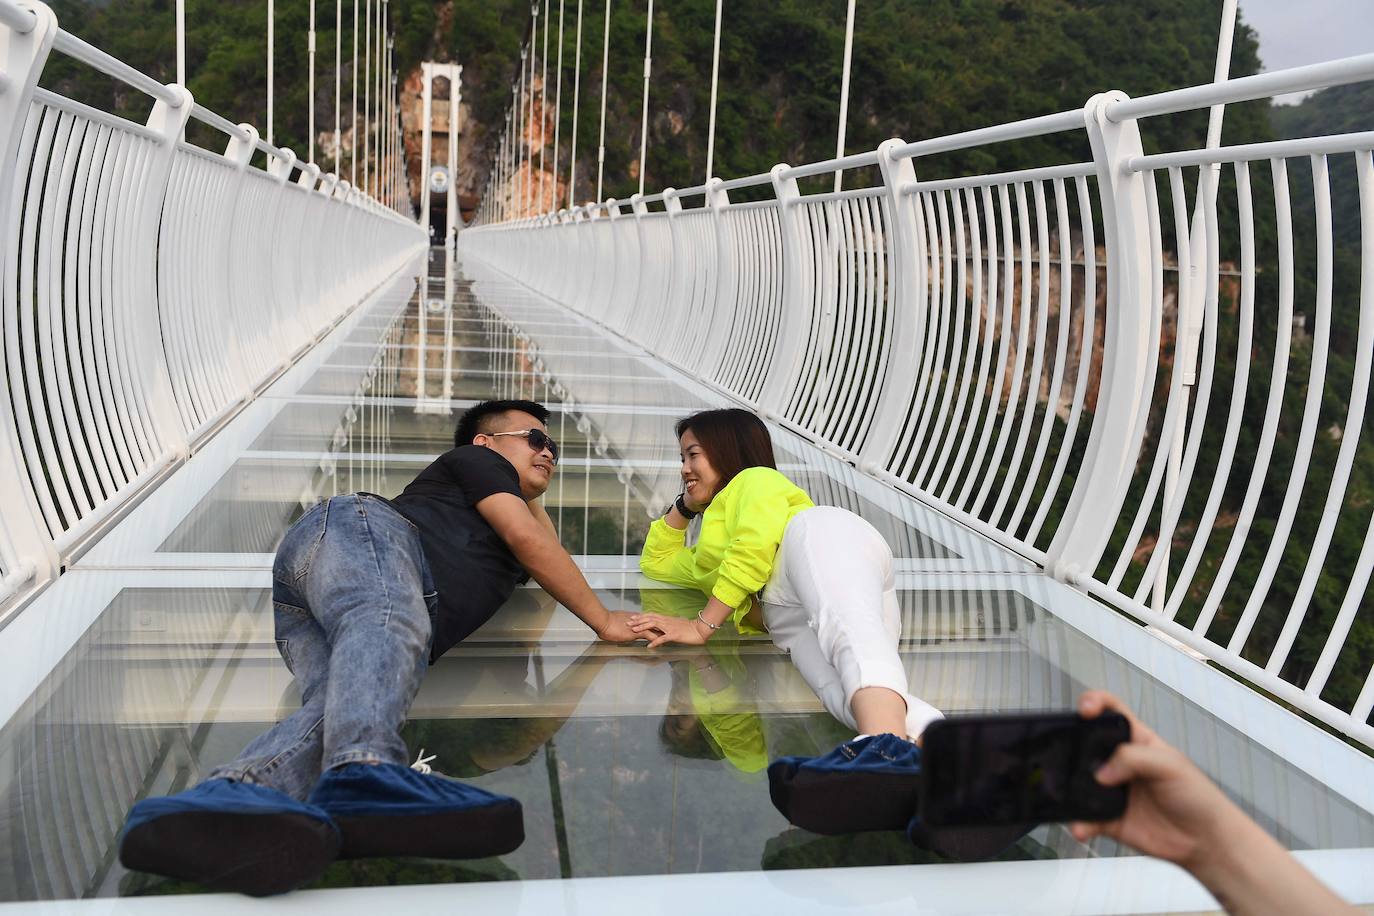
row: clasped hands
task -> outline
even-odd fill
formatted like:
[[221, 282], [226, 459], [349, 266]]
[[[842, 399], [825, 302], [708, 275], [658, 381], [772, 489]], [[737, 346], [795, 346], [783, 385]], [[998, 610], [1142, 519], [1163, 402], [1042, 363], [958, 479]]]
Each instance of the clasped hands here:
[[606, 621], [597, 632], [599, 638], [606, 641], [620, 643], [632, 642], [643, 639], [649, 640], [648, 648], [654, 648], [667, 643], [676, 643], [686, 645], [704, 645], [710, 634], [710, 629], [694, 618], [679, 618], [651, 612], [635, 613], [624, 611], [611, 611]]
[[629, 619], [630, 628], [641, 638], [649, 639], [648, 648], [655, 648], [668, 643], [675, 643], [685, 645], [704, 645], [711, 634], [711, 629], [697, 618], [683, 618], [648, 612], [631, 615]]

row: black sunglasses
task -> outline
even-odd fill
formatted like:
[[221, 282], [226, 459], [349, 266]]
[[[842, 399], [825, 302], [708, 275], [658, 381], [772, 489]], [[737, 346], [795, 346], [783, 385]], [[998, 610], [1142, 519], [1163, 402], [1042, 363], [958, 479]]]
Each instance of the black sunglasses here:
[[559, 448], [556, 442], [541, 430], [534, 428], [530, 429], [492, 433], [487, 434], [492, 437], [503, 436], [522, 436], [526, 438], [529, 445], [536, 453], [548, 449], [556, 464], [559, 458]]

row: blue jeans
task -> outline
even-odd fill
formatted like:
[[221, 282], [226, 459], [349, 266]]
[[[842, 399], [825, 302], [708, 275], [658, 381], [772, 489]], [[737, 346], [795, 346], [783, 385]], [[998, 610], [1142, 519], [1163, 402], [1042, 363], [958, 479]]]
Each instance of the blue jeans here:
[[337, 495], [313, 507], [289, 529], [276, 554], [272, 578], [277, 649], [300, 686], [302, 708], [250, 743], [233, 762], [215, 769], [209, 776], [266, 785], [304, 801], [324, 770], [355, 762], [408, 764], [407, 749], [399, 733], [427, 668], [432, 629], [431, 616], [437, 597], [416, 527], [386, 503], [370, 495]]

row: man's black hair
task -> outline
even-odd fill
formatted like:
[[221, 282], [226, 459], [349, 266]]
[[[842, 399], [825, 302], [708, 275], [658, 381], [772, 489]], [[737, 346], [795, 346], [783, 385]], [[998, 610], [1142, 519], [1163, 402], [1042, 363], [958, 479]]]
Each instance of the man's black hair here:
[[476, 435], [497, 431], [495, 420], [509, 411], [519, 411], [532, 415], [542, 424], [546, 424], [550, 413], [549, 409], [536, 402], [525, 400], [490, 400], [478, 404], [467, 410], [460, 419], [455, 430], [455, 446], [471, 445]]

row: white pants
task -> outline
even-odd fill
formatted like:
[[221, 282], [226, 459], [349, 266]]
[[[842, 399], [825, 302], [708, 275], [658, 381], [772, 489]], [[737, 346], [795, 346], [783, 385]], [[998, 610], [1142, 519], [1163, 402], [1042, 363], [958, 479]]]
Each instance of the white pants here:
[[784, 650], [830, 714], [853, 729], [858, 729], [850, 704], [854, 693], [864, 687], [886, 687], [904, 698], [907, 705], [907, 735], [919, 736], [931, 721], [944, 717], [936, 708], [909, 694], [907, 677], [898, 653], [901, 623], [890, 548], [876, 529], [857, 515], [838, 507], [815, 507], [796, 515], [786, 528], [772, 574], [762, 594], [764, 618], [774, 644]]

